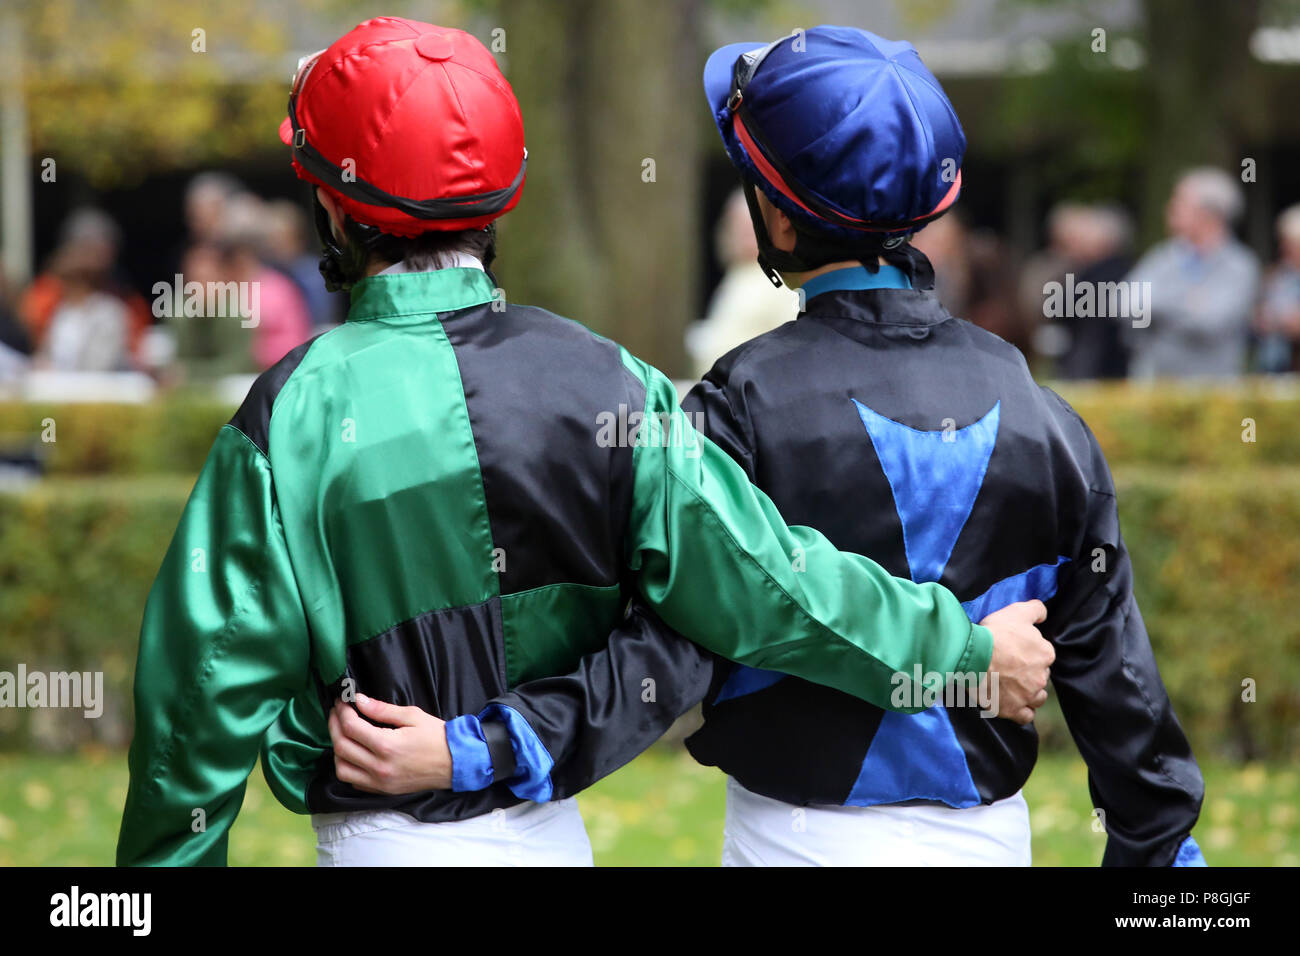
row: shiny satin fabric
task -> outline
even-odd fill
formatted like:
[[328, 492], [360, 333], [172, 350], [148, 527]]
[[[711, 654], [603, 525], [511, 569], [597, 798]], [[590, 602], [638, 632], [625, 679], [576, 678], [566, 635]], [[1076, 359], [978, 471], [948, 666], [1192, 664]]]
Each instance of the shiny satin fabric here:
[[[136, 733], [118, 856], [121, 863], [221, 863], [250, 769], [260, 749], [273, 792], [292, 810], [318, 812], [398, 808], [426, 822], [468, 818], [520, 800], [503, 781], [475, 792], [434, 791], [396, 797], [361, 793], [335, 779], [324, 714], [350, 679], [352, 690], [447, 717], [480, 707], [515, 681], [566, 673], [606, 641], [633, 592], [709, 650], [754, 666], [776, 667], [875, 701], [887, 700], [894, 671], [987, 667], [992, 636], [969, 622], [955, 596], [937, 585], [902, 582], [861, 556], [840, 553], [815, 530], [789, 527], [731, 457], [689, 429], [667, 377], [578, 325], [534, 308], [497, 305], [496, 289], [479, 269], [374, 275], [354, 287], [348, 322], [294, 351], [260, 379], [216, 443], [195, 487], [144, 613], [136, 682]], [[598, 415], [637, 410], [650, 424], [671, 423], [670, 439], [601, 442]]]
[[147, 603], [134, 686], [136, 730], [128, 757], [131, 775], [118, 848], [118, 863], [214, 864], [224, 862], [228, 829], [241, 805], [247, 777], [254, 764], [261, 735], [308, 674], [310, 652], [307, 628], [273, 493], [269, 462], [243, 433], [228, 425], [221, 430], [190, 498]]

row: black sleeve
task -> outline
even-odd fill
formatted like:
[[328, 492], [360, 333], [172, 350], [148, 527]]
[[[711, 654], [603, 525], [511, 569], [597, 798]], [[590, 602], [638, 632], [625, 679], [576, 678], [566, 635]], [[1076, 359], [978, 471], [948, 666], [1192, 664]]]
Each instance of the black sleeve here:
[[682, 402], [682, 407], [693, 427], [708, 438], [741, 465], [750, 481], [756, 484], [756, 467], [753, 435], [742, 409], [738, 411], [724, 388], [714, 377], [716, 369], [691, 390]]
[[1089, 787], [1095, 809], [1103, 811], [1107, 842], [1102, 865], [1157, 866], [1203, 862], [1190, 832], [1198, 817], [1203, 795], [1202, 776], [1164, 688], [1133, 590], [1132, 566], [1120, 532], [1114, 489], [1107, 464], [1090, 431], [1076, 418], [1086, 437], [1089, 475], [1088, 512], [1082, 549], [1064, 568], [1057, 597], [1046, 629], [1058, 652], [1051, 679], [1070, 730], [1089, 771]]
[[[649, 609], [634, 604], [605, 647], [584, 657], [572, 673], [530, 681], [493, 700], [482, 720], [487, 728], [504, 706], [526, 721], [526, 729], [515, 718], [505, 721], [514, 746], [517, 763], [534, 763], [537, 742], [550, 755], [550, 799], [560, 799], [576, 794], [633, 759], [659, 739], [676, 720], [706, 696], [715, 677], [715, 656], [675, 633]], [[538, 780], [540, 767], [517, 767], [512, 783]], [[514, 740], [531, 735], [536, 741]]]
[[[584, 657], [572, 673], [529, 681], [490, 702], [478, 716], [482, 733], [454, 733], [453, 761], [493, 766], [491, 773], [457, 776], [458, 786], [483, 786], [501, 778], [496, 770], [509, 768], [508, 782], [516, 795], [529, 799], [559, 799], [575, 794], [632, 760], [665, 733], [674, 721], [720, 685], [731, 665], [678, 634], [638, 599], [634, 599], [623, 622], [611, 633], [605, 647]], [[752, 481], [754, 474], [748, 430], [733, 412], [722, 387], [708, 379], [698, 384], [682, 403], [692, 425], [740, 463]], [[514, 754], [502, 752], [507, 738]]]

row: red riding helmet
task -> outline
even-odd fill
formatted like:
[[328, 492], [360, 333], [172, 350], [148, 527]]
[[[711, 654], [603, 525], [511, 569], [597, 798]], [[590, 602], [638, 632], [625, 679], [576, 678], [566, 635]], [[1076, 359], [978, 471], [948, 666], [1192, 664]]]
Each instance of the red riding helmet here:
[[363, 22], [325, 50], [301, 60], [289, 100], [288, 115], [280, 127], [280, 139], [293, 148], [293, 165], [299, 178], [324, 187], [352, 219], [391, 234], [408, 237], [429, 231], [483, 228], [516, 205], [525, 179], [526, 152], [521, 112], [511, 88], [486, 47], [463, 31], [395, 17], [380, 17]]

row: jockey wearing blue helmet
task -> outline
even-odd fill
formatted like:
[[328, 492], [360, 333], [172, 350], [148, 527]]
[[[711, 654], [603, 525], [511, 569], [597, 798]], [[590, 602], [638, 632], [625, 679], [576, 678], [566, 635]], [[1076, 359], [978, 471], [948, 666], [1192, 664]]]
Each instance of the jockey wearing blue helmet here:
[[[770, 43], [733, 43], [710, 56], [703, 81], [712, 116], [746, 187], [762, 265], [772, 279], [801, 289], [806, 304], [797, 318], [723, 355], [682, 404], [709, 442], [725, 450], [791, 521], [818, 529], [840, 548], [870, 556], [897, 576], [948, 586], [972, 621], [1009, 602], [1045, 603], [1044, 632], [1056, 649], [1051, 679], [1070, 731], [1089, 769], [1090, 796], [1107, 835], [1103, 863], [1132, 866], [1205, 865], [1192, 831], [1204, 795], [1201, 775], [1162, 683], [1139, 609], [1107, 462], [1088, 427], [1060, 396], [1034, 383], [1022, 355], [1005, 341], [948, 313], [932, 290], [933, 272], [907, 237], [950, 208], [960, 192], [964, 134], [944, 93], [911, 46], [845, 27], [817, 27]], [[891, 707], [919, 706], [913, 714], [885, 709], [783, 672], [781, 666], [737, 666], [701, 651], [635, 603], [608, 643], [563, 680], [526, 682], [493, 702], [511, 717], [511, 743], [534, 774], [579, 790], [653, 743], [675, 716], [702, 699], [704, 723], [686, 742], [693, 757], [728, 774], [723, 864], [824, 864], [1021, 865], [1030, 863], [1030, 815], [1021, 791], [1037, 760], [1036, 730], [996, 715], [999, 683], [967, 672], [897, 674]], [[815, 575], [821, 563], [796, 549], [789, 557], [795, 570]], [[744, 608], [719, 600], [718, 614], [744, 630]]]

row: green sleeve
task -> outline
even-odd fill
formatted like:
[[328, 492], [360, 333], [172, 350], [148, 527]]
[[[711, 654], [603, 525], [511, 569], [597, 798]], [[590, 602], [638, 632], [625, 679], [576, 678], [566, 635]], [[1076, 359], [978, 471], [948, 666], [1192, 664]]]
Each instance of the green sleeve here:
[[267, 459], [239, 430], [227, 425], [219, 434], [189, 500], [147, 602], [140, 639], [134, 689], [135, 731], [129, 755], [130, 782], [117, 850], [118, 865], [224, 865], [229, 830], [238, 812], [263, 734], [308, 674], [307, 626], [287, 552]]
[[788, 527], [769, 498], [752, 484], [733, 459], [693, 428], [677, 404], [675, 388], [661, 373], [624, 352], [626, 364], [646, 386], [645, 410], [639, 422], [629, 421], [629, 431], [638, 426], [628, 560], [644, 598], [668, 624], [708, 650], [750, 666], [780, 671], [844, 691], [886, 709], [916, 712], [920, 707], [901, 708], [891, 703], [891, 693], [920, 666], [925, 686], [939, 688], [950, 674], [986, 671], [992, 653], [992, 634], [971, 622], [955, 596], [937, 584], [920, 584], [894, 577], [866, 557], [838, 551], [824, 536], [809, 527]]

